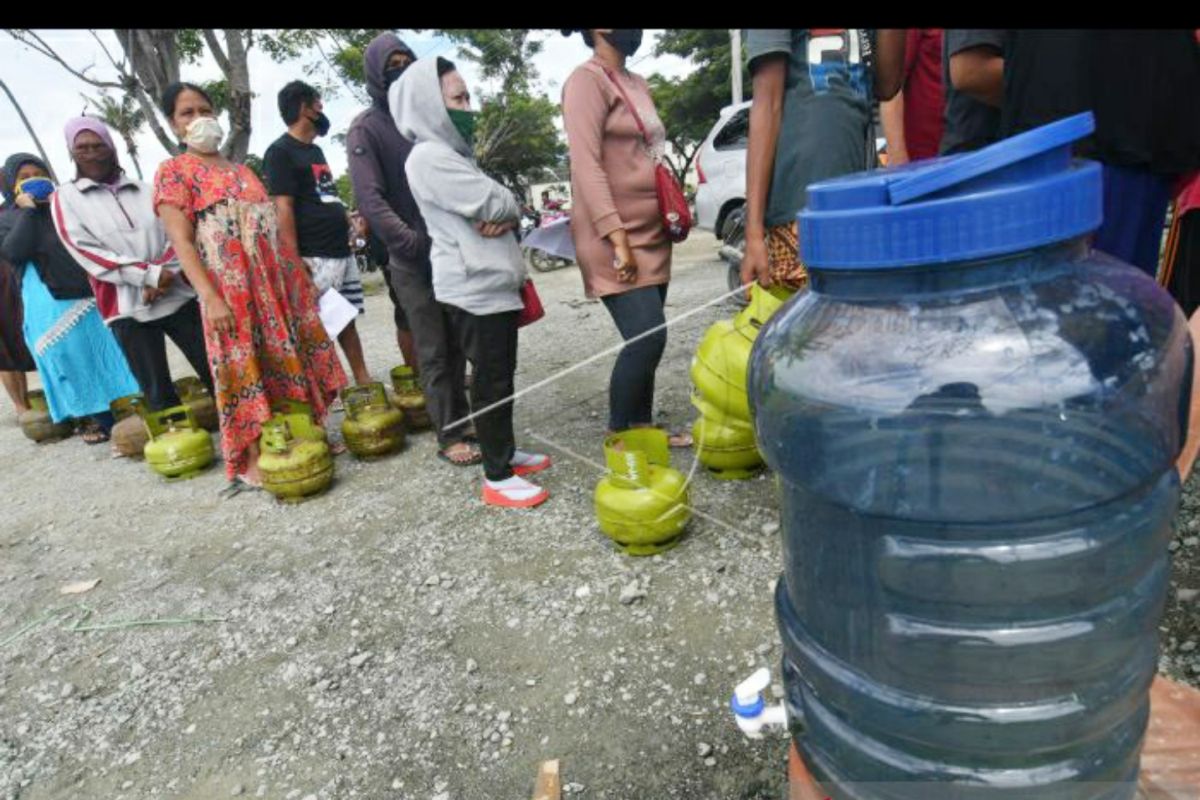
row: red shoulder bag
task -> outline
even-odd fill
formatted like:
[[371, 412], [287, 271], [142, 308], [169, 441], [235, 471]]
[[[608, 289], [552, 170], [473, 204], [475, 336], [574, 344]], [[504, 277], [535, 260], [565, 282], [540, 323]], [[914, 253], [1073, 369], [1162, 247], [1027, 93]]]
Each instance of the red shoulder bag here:
[[614, 74], [609, 69], [604, 68], [605, 73], [621, 95], [630, 111], [642, 136], [648, 152], [655, 163], [655, 178], [657, 198], [663, 229], [669, 239], [676, 244], [687, 238], [693, 223], [690, 210], [685, 196], [673, 173], [661, 160], [653, 155], [652, 143], [638, 112]]

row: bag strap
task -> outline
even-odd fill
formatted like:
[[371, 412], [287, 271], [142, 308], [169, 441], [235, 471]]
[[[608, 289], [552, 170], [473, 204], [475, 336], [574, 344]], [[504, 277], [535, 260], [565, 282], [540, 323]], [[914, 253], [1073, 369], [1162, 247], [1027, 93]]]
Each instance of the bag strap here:
[[601, 67], [607, 76], [614, 85], [628, 107], [643, 138], [645, 144], [648, 148], [652, 148], [652, 144], [645, 127], [635, 107], [614, 74], [607, 66], [601, 65]]

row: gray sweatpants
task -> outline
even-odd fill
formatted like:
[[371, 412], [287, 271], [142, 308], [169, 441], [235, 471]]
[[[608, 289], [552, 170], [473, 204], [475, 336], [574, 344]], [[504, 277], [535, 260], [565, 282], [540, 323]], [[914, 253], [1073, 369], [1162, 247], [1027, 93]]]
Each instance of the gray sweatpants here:
[[465, 417], [470, 413], [465, 388], [466, 357], [451, 329], [449, 317], [434, 295], [430, 278], [422, 265], [393, 258], [387, 267], [391, 275], [391, 282], [409, 324], [417, 352], [421, 385], [426, 398], [427, 409], [437, 432], [439, 445], [444, 448], [462, 440], [470, 427], [469, 422], [450, 431], [445, 430], [449, 424]]

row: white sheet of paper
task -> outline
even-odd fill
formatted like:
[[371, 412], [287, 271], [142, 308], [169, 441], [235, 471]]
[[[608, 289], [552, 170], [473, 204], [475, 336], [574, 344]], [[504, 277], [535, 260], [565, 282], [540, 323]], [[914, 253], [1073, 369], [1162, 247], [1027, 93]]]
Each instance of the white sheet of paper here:
[[330, 338], [334, 339], [358, 316], [357, 308], [334, 289], [330, 288], [323, 293], [319, 300], [319, 316]]

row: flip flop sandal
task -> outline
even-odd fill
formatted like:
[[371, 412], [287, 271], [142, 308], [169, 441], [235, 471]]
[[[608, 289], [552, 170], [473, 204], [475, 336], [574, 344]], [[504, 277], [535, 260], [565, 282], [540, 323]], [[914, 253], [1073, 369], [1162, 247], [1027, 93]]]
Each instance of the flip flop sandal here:
[[262, 491], [262, 487], [245, 481], [239, 476], [233, 479], [224, 489], [220, 490], [219, 495], [225, 499], [230, 499], [243, 492], [249, 492]]
[[467, 467], [481, 464], [483, 459], [482, 454], [477, 448], [472, 447], [469, 455], [458, 458], [454, 458], [447, 453], [447, 449], [440, 449], [437, 453], [438, 458], [454, 466], [461, 467]]
[[92, 445], [101, 444], [110, 440], [110, 435], [99, 429], [87, 429], [81, 431], [80, 435], [85, 444]]
[[670, 448], [677, 449], [691, 449], [694, 445], [694, 441], [692, 435], [686, 432], [672, 433], [668, 433], [668, 444]]

